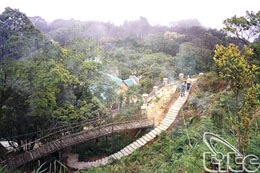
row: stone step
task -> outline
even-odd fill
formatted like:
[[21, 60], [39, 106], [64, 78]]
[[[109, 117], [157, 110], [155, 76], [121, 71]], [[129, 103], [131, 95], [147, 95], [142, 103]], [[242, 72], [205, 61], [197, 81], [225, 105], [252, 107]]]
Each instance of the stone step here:
[[111, 158], [116, 159], [117, 159], [115, 155], [117, 153], [113, 153], [115, 154], [111, 155]]
[[159, 125], [158, 128], [160, 128], [162, 130], [167, 130], [168, 128], [168, 127], [161, 125]]
[[126, 156], [129, 155], [127, 151], [126, 151], [124, 147], [122, 150], [119, 151], [124, 155], [122, 156]]
[[157, 131], [153, 130], [149, 132], [151, 136], [152, 134], [155, 138], [159, 133]]
[[132, 153], [132, 149], [130, 149], [127, 145], [124, 149], [126, 150], [128, 154], [131, 154]]
[[187, 97], [183, 97], [178, 100], [181, 102], [182, 102], [186, 101]]
[[157, 136], [150, 132], [146, 134], [152, 138], [155, 138]]
[[143, 137], [145, 137], [150, 141], [155, 138], [147, 134]]
[[166, 119], [161, 122], [163, 124], [170, 125], [174, 122], [172, 120], [168, 120]]
[[118, 154], [120, 158], [123, 157], [123, 153], [120, 151], [119, 150]]
[[158, 132], [153, 129], [153, 130], [148, 133], [153, 133], [151, 134], [155, 135], [155, 138], [159, 133]]
[[140, 139], [139, 137], [140, 141], [141, 141], [145, 144], [148, 142], [141, 137]]
[[173, 123], [169, 122], [164, 122], [166, 121], [160, 123], [163, 125], [168, 126], [169, 126]]
[[182, 106], [174, 105], [174, 108], [171, 110], [175, 110], [179, 111], [180, 110]]
[[180, 110], [178, 109], [177, 106], [172, 105], [169, 109], [168, 111], [174, 112], [175, 111], [176, 112]]
[[142, 146], [146, 144], [147, 142], [144, 140], [140, 138], [135, 142], [137, 142]]
[[176, 115], [180, 112], [179, 111], [177, 112], [169, 112], [165, 115], [167, 116], [168, 115]]
[[159, 127], [160, 126], [167, 128], [169, 127], [169, 125], [160, 123]]
[[166, 116], [177, 116], [179, 112], [174, 112], [176, 113], [169, 112], [171, 113], [167, 113]]
[[176, 115], [180, 112], [179, 111], [177, 112], [169, 112], [165, 115], [167, 116], [168, 115]]
[[130, 143], [127, 147], [132, 153], [135, 149], [135, 147], [134, 149]]
[[166, 129], [161, 127], [161, 126], [156, 127], [162, 131], [165, 131]]
[[134, 142], [129, 145], [135, 150], [137, 150], [140, 146], [138, 143]]
[[120, 159], [121, 158], [118, 152], [116, 153], [115, 154], [116, 159]]
[[182, 106], [184, 104], [181, 102], [175, 102], [173, 106]]
[[184, 104], [180, 103], [182, 104], [175, 105], [175, 104], [171, 106], [172, 107], [168, 110], [174, 110], [175, 108], [176, 111]]
[[144, 136], [140, 139], [146, 140], [144, 141], [149, 142], [151, 140], [145, 136]]
[[164, 122], [166, 122], [167, 124], [167, 122], [172, 124], [175, 120], [176, 119], [172, 120], [174, 119], [165, 119]]
[[175, 120], [173, 120], [174, 117], [171, 118], [173, 119], [166, 119], [169, 117], [165, 118], [164, 118], [162, 122], [161, 120], [161, 123], [165, 122], [168, 123], [166, 122], [171, 123]]
[[173, 116], [166, 116], [163, 121], [166, 121], [171, 122], [175, 121], [175, 120], [177, 116], [177, 115]]
[[137, 148], [137, 149], [141, 147], [141, 145], [136, 141], [131, 144]]
[[179, 112], [180, 108], [181, 107], [173, 107], [169, 109], [169, 112], [173, 113], [178, 112]]
[[159, 135], [161, 132], [161, 130], [157, 128], [156, 128], [152, 131], [156, 131]]
[[170, 121], [174, 122], [172, 121], [175, 121], [177, 114], [174, 118], [174, 116], [167, 116], [163, 119], [169, 121]]
[[164, 118], [167, 119], [169, 119], [173, 121], [174, 120], [176, 119], [177, 115], [178, 114], [174, 115], [168, 115]]

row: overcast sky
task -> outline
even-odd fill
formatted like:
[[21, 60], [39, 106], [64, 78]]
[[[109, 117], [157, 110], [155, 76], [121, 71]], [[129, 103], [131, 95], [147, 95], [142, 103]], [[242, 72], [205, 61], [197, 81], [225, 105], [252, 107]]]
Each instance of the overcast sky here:
[[153, 25], [159, 24], [166, 25], [173, 21], [184, 19], [197, 18], [204, 26], [214, 28], [221, 28], [223, 20], [237, 14], [238, 16], [245, 15], [245, 11], [260, 11], [260, 0], [185, 0], [0, 0], [0, 12], [2, 13], [5, 7], [18, 8], [22, 12], [26, 13], [29, 16], [40, 16], [48, 21], [52, 21], [59, 18], [66, 19], [76, 19], [84, 21], [89, 20], [96, 20], [108, 22], [109, 21], [118, 25], [122, 24], [126, 20], [135, 20], [142, 16], [147, 18], [149, 22]]

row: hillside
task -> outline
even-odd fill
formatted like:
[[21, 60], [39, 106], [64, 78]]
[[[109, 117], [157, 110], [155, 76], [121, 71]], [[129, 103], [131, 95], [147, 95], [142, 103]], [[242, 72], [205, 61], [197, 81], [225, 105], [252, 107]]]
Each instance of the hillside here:
[[[228, 141], [234, 146], [237, 146], [234, 129], [230, 129], [230, 124], [225, 119], [224, 114], [226, 114], [224, 107], [231, 101], [230, 97], [232, 97], [229, 86], [223, 80], [219, 80], [215, 73], [209, 73], [204, 76], [199, 78], [197, 84], [193, 86], [189, 100], [185, 107], [183, 107], [183, 115], [179, 114], [175, 122], [175, 126], [170, 130], [159, 136], [155, 142], [145, 146], [132, 154], [131, 155], [120, 160], [115, 161], [110, 165], [104, 167], [92, 168], [86, 171], [78, 171], [83, 173], [86, 172], [189, 172], [204, 172], [203, 161], [203, 157], [202, 153], [210, 150], [203, 141], [202, 137], [204, 132], [212, 132], [222, 137]], [[251, 135], [248, 152], [256, 155], [260, 154], [259, 148], [260, 146], [260, 130], [258, 127], [259, 119], [252, 124], [255, 128]], [[226, 148], [221, 148], [220, 146], [219, 150], [225, 152]], [[183, 120], [183, 116], [185, 117], [185, 121]]]
[[[93, 20], [83, 21], [71, 18], [74, 14], [66, 12], [66, 19], [56, 19], [51, 22], [35, 13], [36, 17], [30, 17], [18, 9], [6, 7], [0, 15], [0, 172], [102, 172], [200, 172], [207, 171], [206, 166], [212, 170], [228, 169], [232, 172], [231, 168], [242, 169], [246, 172], [256, 169], [257, 164], [253, 165], [248, 157], [260, 158], [260, 132], [259, 128], [260, 118], [260, 12], [247, 11], [244, 16], [232, 16], [223, 20], [224, 27], [220, 29], [207, 28], [196, 19], [179, 20], [168, 25], [152, 25], [145, 16], [128, 20], [122, 15], [115, 14], [126, 21], [120, 26], [109, 22]], [[72, 162], [81, 161], [80, 167], [68, 168], [67, 156], [73, 156]], [[189, 97], [182, 97], [192, 80], [197, 81], [192, 88]], [[240, 165], [234, 162], [236, 158], [228, 157], [231, 151], [244, 160]], [[55, 8], [55, 14], [62, 9], [61, 6], [49, 6], [50, 8], [41, 10], [48, 12], [51, 8]], [[221, 157], [233, 160], [225, 160], [218, 166], [211, 159], [219, 161]], [[36, 3], [21, 3], [27, 6], [32, 5], [36, 13]], [[214, 155], [203, 158], [203, 153], [209, 151]], [[102, 167], [96, 167], [101, 164], [105, 165], [111, 161], [112, 163]], [[91, 11], [83, 10], [81, 16]], [[92, 9], [100, 14], [101, 9]], [[202, 11], [204, 16], [211, 14]], [[66, 152], [72, 154], [66, 156]], [[130, 156], [121, 159], [125, 155]], [[72, 4], [79, 4], [84, 1]]]

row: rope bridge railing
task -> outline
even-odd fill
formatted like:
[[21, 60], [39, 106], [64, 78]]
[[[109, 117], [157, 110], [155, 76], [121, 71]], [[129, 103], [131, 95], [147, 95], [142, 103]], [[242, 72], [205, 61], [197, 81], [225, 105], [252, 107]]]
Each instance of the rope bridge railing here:
[[[22, 165], [26, 163], [37, 159], [41, 157], [49, 154], [64, 148], [78, 144], [83, 142], [103, 136], [118, 132], [125, 130], [152, 127], [154, 123], [154, 118], [147, 119], [149, 118], [138, 116], [133, 116], [117, 119], [113, 121], [108, 121], [99, 126], [91, 128], [87, 130], [75, 131], [72, 133], [55, 139], [29, 151], [24, 152], [17, 155], [12, 156], [5, 160], [3, 164], [10, 168], [14, 168]], [[124, 119], [124, 121], [121, 120]]]
[[[107, 118], [97, 119], [87, 120], [79, 123], [75, 123], [68, 126], [62, 126], [48, 129], [40, 131], [33, 132], [22, 135], [15, 136], [6, 138], [9, 142], [10, 146], [13, 148], [9, 150], [7, 154], [9, 155], [13, 153], [28, 151], [32, 150], [44, 144], [55, 140], [60, 139], [66, 136], [69, 136], [82, 131], [92, 129], [96, 127], [108, 124], [125, 121], [133, 120], [137, 120], [143, 118], [140, 113], [139, 115], [124, 116], [120, 116], [112, 118]], [[31, 136], [29, 135], [37, 136], [37, 139], [32, 139], [29, 141], [19, 145], [14, 145], [14, 142], [18, 142], [18, 138]]]

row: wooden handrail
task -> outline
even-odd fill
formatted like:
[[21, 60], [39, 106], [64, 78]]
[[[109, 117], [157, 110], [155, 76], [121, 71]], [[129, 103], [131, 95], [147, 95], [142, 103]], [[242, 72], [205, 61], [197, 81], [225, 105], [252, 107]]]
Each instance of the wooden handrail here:
[[42, 145], [38, 148], [20, 154], [10, 158], [7, 160], [5, 160], [5, 165], [9, 168], [15, 168], [25, 164], [26, 163], [32, 161], [49, 154], [64, 148], [78, 144], [83, 142], [103, 136], [113, 133], [119, 132], [125, 130], [143, 128], [152, 127], [154, 124], [154, 119], [152, 118], [149, 119], [145, 118], [141, 118], [141, 119], [129, 121], [120, 122], [112, 123], [101, 126], [84, 131], [81, 131], [52, 141], [48, 143]]

